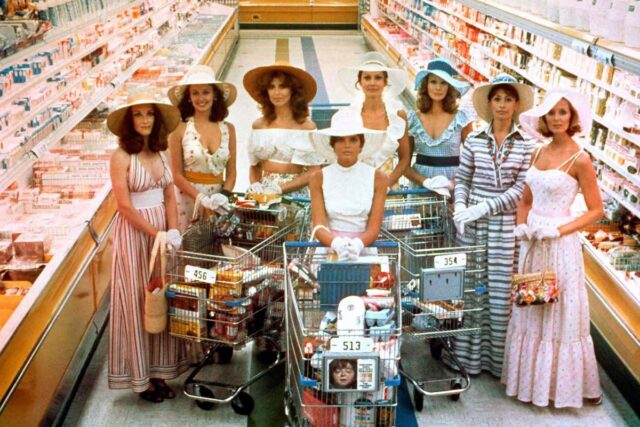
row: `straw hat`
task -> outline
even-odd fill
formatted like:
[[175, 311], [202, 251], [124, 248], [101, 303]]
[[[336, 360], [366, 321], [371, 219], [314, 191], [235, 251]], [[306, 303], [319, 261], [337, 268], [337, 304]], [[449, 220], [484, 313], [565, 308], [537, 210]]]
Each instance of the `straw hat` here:
[[338, 76], [341, 83], [347, 90], [353, 93], [356, 92], [355, 84], [358, 80], [358, 75], [360, 71], [371, 72], [386, 72], [388, 77], [387, 82], [387, 86], [384, 90], [391, 96], [397, 96], [401, 94], [407, 86], [408, 80], [406, 72], [401, 69], [388, 67], [385, 59], [383, 55], [377, 52], [369, 52], [361, 56], [359, 65], [352, 67], [347, 67], [341, 68], [338, 72]]
[[518, 121], [519, 114], [528, 110], [533, 106], [533, 90], [530, 86], [520, 83], [512, 76], [505, 74], [500, 74], [492, 79], [489, 83], [478, 87], [474, 90], [473, 97], [473, 104], [478, 116], [487, 122], [489, 122], [494, 118], [489, 105], [488, 95], [494, 86], [505, 84], [511, 86], [517, 91], [519, 98], [519, 107], [514, 114], [514, 121]]
[[430, 61], [427, 65], [427, 69], [418, 72], [415, 78], [415, 90], [419, 90], [423, 80], [428, 74], [433, 74], [444, 80], [462, 96], [470, 89], [470, 85], [466, 82], [460, 80], [460, 75], [453, 65], [447, 60], [439, 58]]
[[360, 134], [364, 134], [365, 138], [365, 143], [358, 157], [360, 160], [365, 159], [373, 158], [377, 152], [381, 150], [386, 138], [386, 131], [381, 131], [368, 129], [364, 127], [361, 115], [348, 108], [340, 110], [334, 114], [331, 120], [331, 127], [324, 129], [311, 132], [310, 136], [315, 152], [322, 157], [331, 163], [337, 162], [337, 158], [334, 150], [330, 143], [331, 137], [341, 137]]
[[186, 90], [189, 85], [207, 84], [214, 85], [222, 92], [224, 101], [227, 107], [231, 105], [235, 101], [237, 94], [237, 89], [233, 84], [217, 80], [215, 73], [211, 67], [204, 65], [196, 65], [190, 68], [179, 84], [170, 88], [168, 92], [168, 96], [172, 104], [177, 106], [182, 99]]
[[120, 134], [127, 110], [132, 106], [139, 105], [153, 104], [157, 108], [164, 123], [167, 132], [171, 132], [177, 127], [181, 120], [179, 110], [173, 105], [157, 101], [153, 93], [146, 91], [142, 91], [134, 94], [130, 94], [125, 104], [110, 112], [107, 118], [107, 125], [109, 130], [115, 135], [120, 136]]
[[317, 85], [315, 79], [306, 71], [284, 62], [276, 62], [275, 64], [267, 66], [263, 66], [252, 69], [245, 74], [243, 80], [243, 85], [245, 89], [254, 100], [259, 101], [260, 90], [258, 83], [261, 77], [265, 74], [280, 71], [294, 76], [301, 84], [303, 88], [305, 100], [310, 103], [315, 96], [317, 91]]
[[572, 90], [562, 89], [557, 89], [553, 89], [546, 93], [542, 103], [538, 106], [531, 109], [520, 114], [520, 123], [524, 130], [531, 135], [542, 139], [547, 137], [540, 134], [537, 129], [539, 118], [546, 114], [563, 98], [567, 100], [573, 107], [577, 111], [581, 130], [577, 135], [589, 136], [592, 125], [592, 119], [590, 106], [588, 101], [585, 96]]

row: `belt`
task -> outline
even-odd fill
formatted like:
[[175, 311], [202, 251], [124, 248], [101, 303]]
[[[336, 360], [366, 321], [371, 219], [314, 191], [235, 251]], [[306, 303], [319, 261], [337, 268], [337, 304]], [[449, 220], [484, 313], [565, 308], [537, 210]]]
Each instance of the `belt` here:
[[217, 175], [205, 173], [189, 171], [184, 171], [183, 175], [189, 182], [197, 184], [214, 185], [219, 184], [223, 184], [224, 180], [222, 174]]
[[143, 209], [150, 208], [162, 205], [164, 201], [164, 190], [161, 188], [157, 188], [141, 192], [130, 192], [130, 198], [135, 209]]
[[416, 164], [427, 166], [438, 167], [452, 167], [459, 166], [460, 160], [458, 156], [440, 157], [442, 156], [432, 156], [417, 154], [416, 160]]

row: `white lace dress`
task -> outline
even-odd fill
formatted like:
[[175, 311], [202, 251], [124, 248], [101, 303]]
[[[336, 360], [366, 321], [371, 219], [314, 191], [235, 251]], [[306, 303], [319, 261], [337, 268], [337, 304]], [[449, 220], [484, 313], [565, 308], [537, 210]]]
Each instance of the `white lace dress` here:
[[[195, 172], [216, 175], [220, 175], [224, 174], [230, 154], [229, 149], [229, 130], [226, 122], [218, 122], [221, 133], [221, 140], [219, 148], [212, 154], [202, 144], [200, 140], [200, 136], [196, 130], [193, 118], [188, 118], [186, 124], [186, 128], [182, 140], [183, 162], [183, 170], [186, 172]], [[184, 231], [191, 220], [195, 201], [189, 196], [176, 187], [178, 211], [178, 223], [180, 231]], [[211, 195], [218, 192], [222, 189], [222, 184], [206, 184], [190, 183], [197, 191], [206, 195]]]
[[[271, 129], [254, 129], [251, 133], [248, 146], [250, 164], [254, 166], [264, 161], [305, 166], [323, 165], [325, 162], [323, 158], [316, 154], [311, 143], [308, 130], [269, 128]], [[293, 180], [298, 174], [278, 173], [265, 173], [264, 177], [278, 184], [282, 184]], [[309, 197], [308, 189], [306, 187], [290, 194], [294, 196]]]
[[[548, 241], [548, 268], [556, 272], [560, 294], [558, 303], [527, 307], [512, 306], [512, 315], [508, 328], [502, 377], [508, 395], [539, 406], [547, 406], [552, 399], [556, 408], [567, 407], [581, 407], [585, 398], [595, 398], [601, 395], [597, 363], [590, 331], [589, 310], [581, 245], [577, 232]], [[533, 205], [526, 222], [531, 230], [541, 226], [558, 227], [571, 221], [570, 208], [579, 190], [579, 184], [573, 177], [559, 169], [540, 170], [533, 166], [527, 171], [526, 182], [533, 194]], [[543, 266], [541, 245], [537, 244], [533, 250], [527, 271], [540, 271]], [[531, 242], [523, 240], [520, 251], [520, 269]]]

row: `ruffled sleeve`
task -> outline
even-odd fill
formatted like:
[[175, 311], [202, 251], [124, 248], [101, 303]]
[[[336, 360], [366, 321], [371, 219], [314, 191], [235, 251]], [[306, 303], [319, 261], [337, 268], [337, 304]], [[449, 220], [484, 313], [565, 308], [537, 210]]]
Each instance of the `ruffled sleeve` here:
[[291, 163], [306, 166], [311, 166], [322, 165], [326, 163], [325, 159], [324, 159], [316, 153], [311, 142], [309, 131], [296, 131], [288, 140], [288, 144], [292, 151]]
[[248, 154], [251, 167], [257, 165], [260, 161], [272, 158], [276, 151], [275, 145], [269, 143], [268, 135], [264, 132], [252, 130], [248, 143]]

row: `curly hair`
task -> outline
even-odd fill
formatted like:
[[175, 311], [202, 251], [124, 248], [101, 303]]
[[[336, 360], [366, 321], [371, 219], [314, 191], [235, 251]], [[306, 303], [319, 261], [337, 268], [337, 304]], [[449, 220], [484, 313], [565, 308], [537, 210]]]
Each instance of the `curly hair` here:
[[[122, 123], [119, 139], [119, 145], [123, 150], [129, 154], [136, 154], [141, 152], [144, 147], [144, 138], [134, 129], [133, 118], [131, 108], [128, 108], [126, 112], [125, 117]], [[154, 122], [151, 133], [148, 140], [149, 149], [153, 152], [165, 151], [168, 147], [167, 132], [160, 112], [157, 107], [153, 106], [154, 112]]]
[[[356, 90], [360, 90], [360, 86], [359, 85], [362, 78], [362, 74], [365, 72], [360, 70], [359, 72], [358, 70], [357, 80], [354, 85], [356, 89]], [[388, 84], [388, 75], [387, 71], [382, 71], [384, 78], [385, 88]]]
[[309, 115], [309, 111], [308, 102], [306, 101], [303, 87], [299, 80], [294, 76], [281, 70], [277, 70], [270, 73], [266, 73], [259, 77], [258, 82], [259, 91], [258, 100], [261, 107], [261, 112], [268, 123], [273, 122], [276, 118], [275, 108], [269, 98], [268, 89], [274, 78], [281, 78], [283, 86], [291, 89], [291, 95], [290, 104], [294, 119], [298, 123], [303, 123]]
[[[214, 100], [210, 112], [209, 121], [214, 122], [219, 122], [225, 119], [228, 115], [228, 108], [223, 98], [224, 98], [222, 91], [217, 86], [212, 84], [211, 86], [214, 94]], [[185, 121], [195, 113], [195, 109], [190, 101], [190, 86], [187, 86], [180, 102], [178, 105], [182, 120]]]
[[[421, 113], [427, 113], [432, 109], [433, 101], [428, 93], [428, 82], [429, 74], [422, 79], [417, 95], [416, 106]], [[451, 114], [457, 113], [458, 109], [459, 92], [449, 84], [446, 96], [442, 102], [444, 111]]]
[[[582, 131], [582, 127], [580, 121], [579, 115], [571, 103], [567, 100], [569, 107], [571, 118], [570, 117], [569, 127], [566, 132], [571, 137], [578, 133]], [[548, 125], [545, 118], [546, 114], [538, 119], [537, 129], [536, 129], [539, 133], [545, 137], [550, 137], [554, 135], [549, 129]]]

